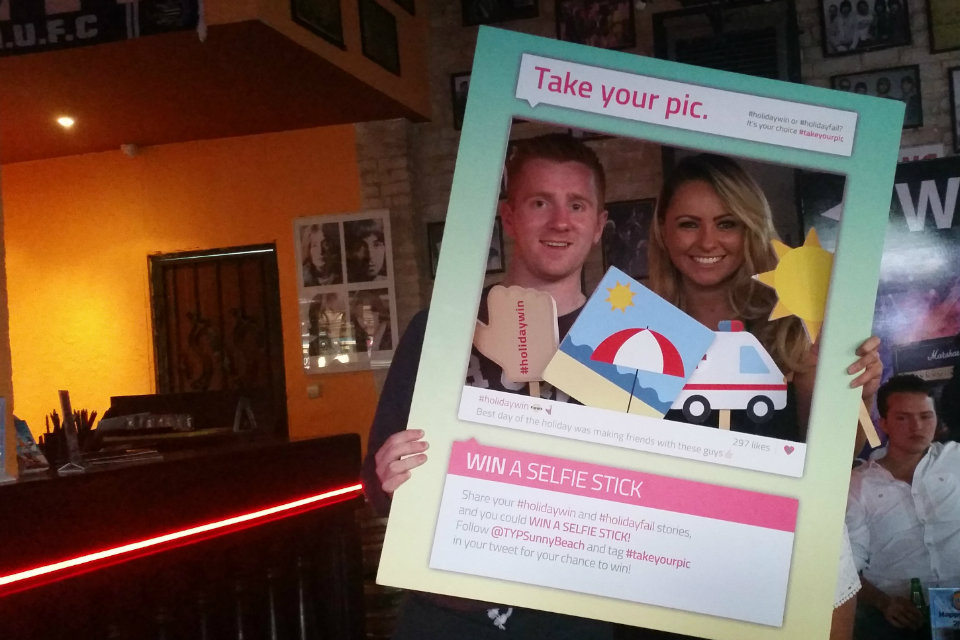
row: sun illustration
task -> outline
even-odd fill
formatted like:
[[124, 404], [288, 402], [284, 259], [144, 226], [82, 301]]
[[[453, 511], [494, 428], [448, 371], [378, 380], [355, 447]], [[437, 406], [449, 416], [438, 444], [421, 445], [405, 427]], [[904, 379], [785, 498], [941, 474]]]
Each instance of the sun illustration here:
[[629, 284], [621, 285], [618, 281], [614, 287], [606, 289], [611, 293], [605, 301], [611, 303], [611, 310], [618, 310], [625, 312], [626, 308], [633, 305], [633, 297], [637, 294], [629, 289]]
[[794, 249], [777, 240], [772, 241], [773, 248], [779, 260], [777, 267], [773, 270], [755, 275], [756, 280], [775, 289], [778, 295], [778, 301], [768, 318], [772, 320], [792, 315], [799, 317], [811, 341], [816, 343], [823, 321], [829, 280], [833, 262], [833, 255], [821, 247], [815, 229], [811, 229], [806, 238], [803, 245]]

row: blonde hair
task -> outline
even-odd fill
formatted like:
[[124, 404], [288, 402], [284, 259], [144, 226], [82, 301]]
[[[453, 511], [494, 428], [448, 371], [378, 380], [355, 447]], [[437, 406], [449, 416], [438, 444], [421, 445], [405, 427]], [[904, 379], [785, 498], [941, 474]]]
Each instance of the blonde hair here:
[[714, 189], [724, 206], [744, 227], [743, 261], [732, 277], [727, 290], [728, 302], [737, 319], [742, 319], [785, 373], [801, 370], [811, 345], [800, 322], [795, 316], [772, 321], [767, 319], [778, 298], [773, 290], [755, 281], [752, 276], [775, 268], [778, 260], [770, 242], [778, 237], [773, 225], [770, 206], [762, 190], [753, 178], [730, 158], [712, 154], [700, 154], [682, 159], [662, 188], [650, 233], [649, 255], [650, 267], [650, 288], [680, 309], [685, 309], [686, 301], [680, 273], [671, 261], [665, 245], [663, 227], [666, 213], [677, 190], [685, 183], [699, 181], [706, 183]]

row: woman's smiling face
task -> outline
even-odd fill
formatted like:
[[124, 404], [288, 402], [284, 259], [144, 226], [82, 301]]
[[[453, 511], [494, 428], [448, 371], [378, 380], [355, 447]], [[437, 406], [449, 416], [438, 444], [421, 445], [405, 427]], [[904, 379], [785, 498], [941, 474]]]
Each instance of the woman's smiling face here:
[[733, 213], [726, 210], [723, 202], [711, 185], [701, 180], [682, 183], [675, 191], [664, 216], [663, 227], [664, 243], [672, 263], [680, 273], [685, 288], [710, 289], [727, 285], [744, 261], [744, 225]]

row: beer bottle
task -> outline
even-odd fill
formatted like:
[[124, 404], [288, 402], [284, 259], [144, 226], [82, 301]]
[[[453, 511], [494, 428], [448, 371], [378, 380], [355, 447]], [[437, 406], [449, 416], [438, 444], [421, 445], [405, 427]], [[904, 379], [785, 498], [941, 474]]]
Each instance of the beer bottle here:
[[929, 619], [929, 610], [923, 593], [923, 589], [919, 578], [912, 578], [910, 585], [910, 597], [914, 605], [923, 616], [925, 621]]

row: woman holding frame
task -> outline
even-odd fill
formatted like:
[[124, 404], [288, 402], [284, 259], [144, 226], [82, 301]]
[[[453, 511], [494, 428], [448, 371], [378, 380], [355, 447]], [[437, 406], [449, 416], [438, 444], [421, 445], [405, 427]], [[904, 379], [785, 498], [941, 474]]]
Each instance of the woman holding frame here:
[[[777, 300], [774, 291], [755, 281], [752, 276], [775, 268], [778, 260], [770, 241], [777, 238], [768, 201], [757, 182], [733, 160], [720, 155], [700, 154], [682, 159], [662, 188], [649, 242], [650, 288], [706, 326], [715, 329], [721, 320], [739, 320], [755, 335], [791, 382], [791, 401], [782, 413], [787, 415], [786, 427], [781, 423], [773, 437], [804, 440], [812, 397], [818, 348], [811, 344], [798, 317], [767, 320]], [[850, 638], [852, 631], [854, 599], [859, 583], [845, 535], [831, 638]], [[857, 348], [858, 359], [847, 370], [848, 374], [859, 374], [850, 385], [862, 387], [864, 402], [871, 402], [879, 385], [882, 368], [877, 351], [880, 339], [871, 336]]]

